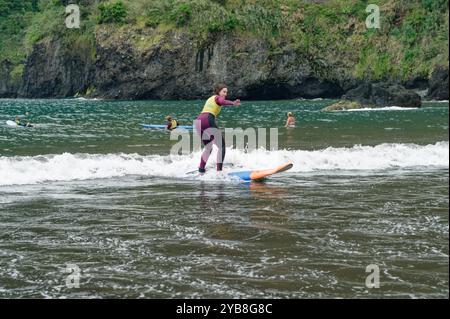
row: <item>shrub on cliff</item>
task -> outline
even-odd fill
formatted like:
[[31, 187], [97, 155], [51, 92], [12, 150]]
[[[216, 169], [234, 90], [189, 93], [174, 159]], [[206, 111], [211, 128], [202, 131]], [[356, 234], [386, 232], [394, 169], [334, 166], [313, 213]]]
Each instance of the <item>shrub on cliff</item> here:
[[170, 16], [170, 17], [175, 23], [177, 27], [182, 27], [187, 25], [192, 15], [192, 9], [190, 4], [186, 3], [182, 3], [178, 5], [180, 6], [175, 7]]
[[115, 3], [110, 3], [100, 4], [99, 7], [100, 12], [99, 21], [100, 24], [107, 23], [118, 23], [120, 24], [125, 22], [125, 19], [127, 15], [127, 10], [125, 6], [122, 1], [119, 1]]

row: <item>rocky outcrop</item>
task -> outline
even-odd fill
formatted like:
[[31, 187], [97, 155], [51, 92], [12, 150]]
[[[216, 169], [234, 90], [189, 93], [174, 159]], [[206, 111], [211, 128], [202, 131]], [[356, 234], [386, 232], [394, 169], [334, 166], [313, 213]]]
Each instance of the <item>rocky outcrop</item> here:
[[341, 101], [323, 109], [323, 111], [329, 111], [362, 108], [387, 107], [388, 106], [411, 107], [421, 107], [421, 98], [417, 93], [408, 90], [398, 84], [378, 83], [366, 83], [356, 88], [351, 90], [344, 95]]
[[94, 60], [92, 52], [92, 48], [88, 45], [72, 44], [64, 44], [58, 40], [47, 40], [37, 43], [27, 61], [23, 77], [23, 83], [19, 91], [19, 96], [24, 97], [36, 98], [61, 97], [71, 97], [78, 93], [83, 95], [92, 82], [94, 68]]
[[378, 107], [390, 106], [409, 107], [421, 107], [421, 100], [420, 96], [413, 92], [405, 89], [405, 88], [397, 84], [379, 83], [366, 83], [346, 93], [342, 98], [351, 101], [356, 101], [364, 105], [372, 105]]
[[447, 66], [445, 67], [439, 67], [434, 70], [431, 76], [429, 92], [426, 98], [429, 100], [449, 100], [449, 67]]
[[366, 107], [368, 106], [365, 106], [360, 103], [352, 101], [344, 100], [342, 100], [329, 106], [321, 110], [327, 112], [334, 111], [338, 111], [356, 109], [361, 109]]

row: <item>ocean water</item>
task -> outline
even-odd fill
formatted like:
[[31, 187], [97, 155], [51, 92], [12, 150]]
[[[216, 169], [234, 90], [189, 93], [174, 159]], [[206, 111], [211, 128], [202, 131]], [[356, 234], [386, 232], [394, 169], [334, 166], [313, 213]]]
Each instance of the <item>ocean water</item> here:
[[[214, 171], [215, 150], [209, 161], [207, 173], [203, 176], [185, 173], [196, 169], [200, 159], [199, 149], [183, 155], [171, 155], [170, 150], [179, 141], [170, 139], [170, 132], [140, 128], [141, 123], [163, 124], [165, 115], [174, 115], [182, 125], [190, 125], [201, 110], [203, 101], [110, 101], [77, 99], [57, 100], [0, 100], [0, 298], [369, 298], [448, 298], [449, 162], [449, 103], [425, 103], [421, 109], [390, 108], [326, 113], [319, 111], [333, 100], [244, 101], [240, 107], [224, 108], [219, 118], [220, 128], [275, 128], [279, 148], [235, 149], [230, 143], [225, 160], [225, 171], [270, 168], [288, 162], [294, 163], [292, 169], [259, 183], [244, 183]], [[6, 125], [6, 121], [27, 113], [35, 128], [17, 128]], [[379, 270], [379, 288], [367, 288], [368, 266]], [[296, 128], [284, 129], [285, 115], [290, 110], [296, 117]], [[71, 286], [74, 274], [78, 275], [78, 287]]]

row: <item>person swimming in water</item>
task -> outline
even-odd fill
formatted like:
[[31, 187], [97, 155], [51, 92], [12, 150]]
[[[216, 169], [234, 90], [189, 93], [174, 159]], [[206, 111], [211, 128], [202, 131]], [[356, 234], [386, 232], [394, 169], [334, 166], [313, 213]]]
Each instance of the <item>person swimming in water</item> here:
[[33, 126], [29, 121], [21, 120], [19, 116], [16, 116], [14, 121], [18, 126], [29, 127], [33, 127]]
[[178, 122], [177, 120], [172, 118], [171, 116], [167, 116], [166, 118], [167, 122], [167, 127], [165, 127], [169, 130], [172, 130], [176, 128], [178, 126]]
[[217, 163], [216, 165], [217, 171], [222, 171], [225, 154], [225, 141], [217, 125], [216, 121], [222, 107], [231, 106], [239, 106], [241, 100], [237, 99], [233, 101], [225, 100], [228, 94], [228, 90], [226, 84], [219, 84], [214, 87], [214, 95], [207, 99], [202, 111], [195, 121], [195, 128], [198, 134], [200, 135], [202, 143], [205, 147], [201, 157], [199, 168], [199, 173], [205, 173], [206, 164], [212, 151], [213, 143], [217, 146], [219, 150], [217, 157]]
[[292, 112], [288, 112], [287, 115], [287, 120], [285, 126], [287, 128], [291, 127], [295, 127], [295, 119]]

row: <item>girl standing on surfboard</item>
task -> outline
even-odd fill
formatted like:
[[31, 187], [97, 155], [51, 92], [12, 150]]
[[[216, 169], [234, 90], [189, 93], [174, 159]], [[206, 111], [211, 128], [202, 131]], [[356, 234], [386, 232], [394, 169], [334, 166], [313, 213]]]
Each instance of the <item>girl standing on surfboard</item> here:
[[214, 87], [214, 94], [206, 102], [201, 113], [195, 122], [195, 126], [196, 130], [201, 137], [202, 143], [205, 147], [201, 157], [199, 168], [199, 173], [205, 173], [206, 164], [211, 153], [213, 144], [217, 146], [219, 150], [217, 157], [217, 166], [216, 164], [217, 171], [222, 171], [225, 154], [225, 141], [217, 125], [216, 121], [222, 107], [229, 106], [240, 106], [240, 100], [230, 101], [225, 99], [228, 93], [227, 85], [219, 84]]

